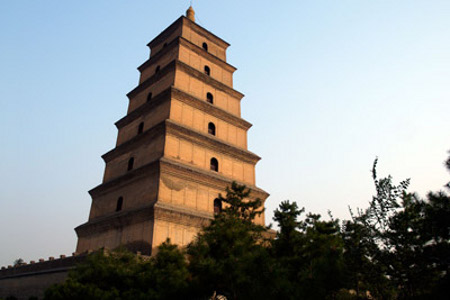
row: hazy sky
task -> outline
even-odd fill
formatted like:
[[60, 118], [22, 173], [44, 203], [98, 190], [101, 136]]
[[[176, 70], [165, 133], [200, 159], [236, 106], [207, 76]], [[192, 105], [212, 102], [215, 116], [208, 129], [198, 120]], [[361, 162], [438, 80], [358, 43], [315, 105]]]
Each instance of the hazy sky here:
[[[411, 190], [423, 196], [430, 190], [439, 190], [450, 178], [443, 166], [450, 143], [450, 0], [352, 0], [218, 1], [196, 0], [194, 6], [199, 24], [229, 42], [228, 62], [239, 68], [234, 77], [235, 88], [246, 95], [242, 102], [242, 116], [254, 125], [249, 132], [249, 149], [263, 158], [257, 165], [256, 184], [271, 194], [267, 202], [266, 222], [271, 222], [272, 212], [282, 200], [290, 199], [310, 211], [325, 214], [329, 208], [335, 217], [348, 218], [348, 206], [364, 208], [374, 192], [370, 171], [374, 158], [379, 156], [379, 175], [393, 174], [395, 181], [412, 178]], [[128, 101], [125, 95], [137, 85], [139, 72], [135, 69], [149, 57], [147, 43], [186, 11], [188, 0], [153, 1], [145, 0], [49, 1], [0, 1], [0, 92], [1, 110], [0, 185], [0, 266], [10, 264], [19, 256], [27, 261], [74, 252], [77, 237], [73, 228], [87, 221], [91, 200], [87, 191], [101, 183], [104, 165], [100, 156], [114, 147], [117, 133], [114, 122], [125, 115]]]

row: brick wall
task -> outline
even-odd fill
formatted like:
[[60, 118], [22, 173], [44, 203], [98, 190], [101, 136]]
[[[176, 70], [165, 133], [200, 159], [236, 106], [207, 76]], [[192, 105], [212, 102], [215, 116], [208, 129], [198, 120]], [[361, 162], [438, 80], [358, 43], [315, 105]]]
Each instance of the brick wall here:
[[19, 300], [28, 298], [34, 296], [42, 299], [44, 293], [47, 288], [53, 284], [63, 282], [67, 277], [68, 271], [78, 263], [82, 262], [85, 259], [86, 255], [80, 255], [67, 257], [62, 254], [59, 258], [49, 257], [48, 260], [41, 259], [38, 261], [31, 261], [16, 267], [10, 266], [1, 268], [0, 273], [0, 298], [5, 298], [9, 296], [14, 296]]

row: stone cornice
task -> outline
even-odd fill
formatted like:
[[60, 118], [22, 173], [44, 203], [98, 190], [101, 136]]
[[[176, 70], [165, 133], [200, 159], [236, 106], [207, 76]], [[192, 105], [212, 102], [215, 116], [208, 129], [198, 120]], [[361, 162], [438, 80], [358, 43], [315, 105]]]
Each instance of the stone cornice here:
[[108, 215], [93, 219], [75, 228], [78, 238], [89, 236], [91, 232], [97, 233], [107, 231], [111, 229], [123, 227], [147, 221], [153, 221], [156, 219], [170, 221], [177, 220], [177, 224], [196, 227], [200, 228], [208, 224], [214, 217], [212, 213], [203, 212], [197, 211], [163, 202], [159, 201], [133, 209], [119, 212], [114, 212]]
[[157, 135], [161, 135], [164, 131], [165, 126], [164, 121], [159, 123], [151, 128], [145, 131], [141, 134], [137, 135], [133, 138], [121, 144], [103, 155], [101, 156], [106, 163], [117, 157], [130, 151], [142, 145], [156, 137]]
[[255, 154], [247, 150], [237, 147], [217, 138], [217, 137], [191, 129], [173, 120], [167, 119], [166, 122], [166, 134], [170, 134], [202, 146], [213, 150], [219, 152], [235, 157], [241, 160], [254, 165], [258, 162], [261, 158]]
[[252, 124], [245, 120], [220, 108], [213, 104], [211, 104], [205, 101], [195, 97], [181, 90], [177, 89], [173, 87], [172, 90], [172, 94], [174, 98], [183, 102], [193, 107], [206, 112], [211, 115], [229, 123], [245, 130], [247, 130], [252, 127]]
[[211, 115], [242, 129], [247, 130], [253, 125], [247, 121], [232, 114], [214, 105], [193, 96], [183, 91], [177, 89], [172, 86], [157, 95], [149, 102], [144, 103], [143, 105], [137, 108], [115, 123], [116, 127], [120, 129], [153, 109], [159, 105], [171, 99], [172, 97], [202, 111], [206, 112]]
[[166, 47], [163, 48], [155, 54], [153, 55], [147, 60], [143, 63], [137, 68], [141, 73], [147, 68], [155, 63], [162, 57], [166, 54], [170, 52], [171, 49], [176, 48], [180, 43], [179, 41], [180, 37], [177, 37], [177, 38], [169, 42]]
[[102, 156], [103, 160], [107, 163], [117, 157], [141, 146], [150, 140], [153, 140], [156, 136], [164, 134], [170, 134], [179, 137], [215, 151], [228, 154], [253, 165], [257, 163], [261, 158], [255, 154], [245, 149], [237, 147], [214, 136], [197, 131], [167, 118], [165, 121], [159, 123], [153, 127], [147, 130], [124, 143], [119, 145]]
[[231, 178], [224, 176], [219, 173], [203, 169], [165, 157], [161, 157], [143, 166], [102, 184], [89, 191], [89, 192], [92, 197], [96, 197], [108, 192], [125, 186], [131, 182], [138, 180], [150, 174], [161, 173], [167, 173], [190, 181], [194, 181], [216, 188], [223, 188], [224, 186], [228, 186], [234, 181], [240, 184], [246, 185], [252, 192], [252, 197], [258, 197], [264, 200], [270, 195], [263, 190], [253, 185], [235, 180]]
[[192, 43], [186, 39], [182, 37], [177, 37], [176, 39], [170, 42], [167, 46], [151, 57], [141, 65], [137, 69], [142, 73], [146, 69], [157, 62], [159, 58], [163, 56], [167, 53], [173, 48], [177, 46], [182, 45], [188, 48], [192, 51], [201, 56], [205, 58], [222, 67], [226, 70], [232, 73], [238, 69], [225, 61], [210, 53], [206, 51], [202, 48]]
[[115, 124], [118, 129], [120, 129], [127, 125], [138, 118], [154, 109], [171, 98], [171, 86], [165, 90], [158, 94], [149, 101], [140, 106], [116, 122]]
[[244, 185], [251, 191], [251, 198], [260, 198], [264, 201], [269, 195], [268, 193], [261, 189], [253, 185], [243, 182], [224, 176], [219, 173], [212, 171], [206, 170], [196, 167], [192, 165], [188, 165], [166, 157], [162, 157], [160, 160], [160, 168], [161, 174], [168, 174], [188, 181], [195, 182], [208, 186], [221, 189], [225, 186], [230, 186], [233, 181], [235, 181], [239, 184]]
[[96, 197], [101, 195], [112, 190], [118, 189], [140, 179], [150, 175], [155, 174], [159, 172], [159, 163], [157, 158], [155, 160], [135, 169], [101, 184], [94, 188], [89, 191], [90, 197]]
[[106, 231], [110, 229], [123, 227], [142, 222], [149, 220], [153, 220], [154, 202], [153, 203], [131, 210], [126, 210], [119, 212], [111, 213], [111, 214], [93, 219], [75, 228], [78, 238], [88, 236], [92, 232], [96, 233]]
[[183, 16], [182, 19], [183, 19], [183, 23], [187, 25], [193, 30], [200, 35], [201, 35], [226, 49], [230, 46], [230, 44], [217, 36], [201, 26], [194, 22]]
[[130, 100], [145, 89], [151, 85], [156, 82], [164, 76], [175, 70], [176, 64], [176, 60], [174, 60], [168, 64], [164, 67], [157, 73], [153, 75], [141, 83], [131, 91], [127, 94], [127, 96]]
[[161, 43], [169, 37], [177, 28], [178, 27], [183, 24], [183, 17], [181, 16], [159, 34], [146, 45], [150, 48], [150, 49], [157, 45]]
[[239, 100], [241, 100], [245, 95], [236, 90], [201, 72], [178, 60], [173, 60], [158, 72], [144, 81], [126, 95], [130, 100], [139, 93], [157, 81], [162, 77], [167, 74], [176, 69], [184, 72], [193, 77], [214, 87], [215, 88], [220, 90]]
[[201, 228], [203, 226], [207, 225], [214, 217], [213, 213], [204, 212], [190, 209], [179, 205], [174, 205], [158, 200], [155, 204], [154, 209], [155, 213], [154, 217], [157, 219], [172, 222], [176, 219], [176, 223], [181, 225], [192, 226]]
[[228, 71], [233, 73], [233, 72], [237, 70], [238, 69], [225, 61], [212, 54], [211, 53], [206, 51], [202, 48], [192, 43], [183, 37], [179, 37], [179, 44], [187, 47], [194, 52], [199, 55], [219, 65]]
[[201, 35], [219, 45], [225, 48], [227, 48], [230, 44], [215, 35], [204, 28], [191, 21], [185, 17], [181, 16], [151, 41], [146, 45], [152, 48], [167, 39], [177, 28], [177, 26], [184, 24], [187, 25], [197, 33]]
[[238, 99], [239, 100], [241, 100], [245, 95], [236, 90], [229, 86], [224, 84], [219, 81], [192, 67], [182, 62], [177, 60], [176, 64], [178, 69], [183, 71], [189, 75], [202, 81]]

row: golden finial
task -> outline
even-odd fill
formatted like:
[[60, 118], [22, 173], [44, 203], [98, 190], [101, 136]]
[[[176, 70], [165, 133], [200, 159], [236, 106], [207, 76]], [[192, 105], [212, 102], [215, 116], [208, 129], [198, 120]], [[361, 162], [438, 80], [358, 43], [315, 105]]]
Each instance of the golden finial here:
[[192, 7], [191, 5], [186, 12], [186, 17], [192, 21], [195, 22], [195, 12]]

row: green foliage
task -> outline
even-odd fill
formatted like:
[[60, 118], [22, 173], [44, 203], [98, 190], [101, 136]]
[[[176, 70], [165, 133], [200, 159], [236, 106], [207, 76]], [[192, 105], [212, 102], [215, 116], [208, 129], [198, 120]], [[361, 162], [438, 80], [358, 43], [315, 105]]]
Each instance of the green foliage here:
[[85, 262], [79, 265], [69, 273], [68, 279], [62, 284], [52, 286], [45, 293], [45, 299], [53, 300], [66, 299], [99, 299], [103, 300], [116, 299], [172, 299], [183, 294], [187, 285], [188, 272], [187, 265], [182, 252], [175, 246], [166, 241], [158, 249], [158, 254], [153, 258], [146, 260], [123, 249], [111, 252], [99, 251], [89, 256]]
[[13, 264], [14, 267], [20, 266], [24, 264], [25, 263], [23, 259], [21, 258], [19, 258], [15, 260]]
[[379, 265], [377, 259], [379, 258], [377, 245], [372, 237], [370, 230], [365, 225], [364, 216], [361, 221], [344, 221], [342, 227], [342, 236], [344, 244], [344, 262], [347, 269], [347, 277], [349, 286], [355, 291], [357, 297], [364, 299], [368, 290], [376, 299], [388, 299], [392, 297], [393, 289], [391, 284], [384, 275], [383, 266]]
[[283, 201], [279, 206], [279, 208], [274, 211], [274, 216], [273, 220], [278, 223], [279, 231], [276, 238], [273, 243], [275, 252], [277, 256], [282, 257], [291, 257], [295, 255], [298, 251], [297, 246], [300, 242], [301, 234], [300, 236], [299, 228], [302, 227], [302, 222], [297, 220], [304, 211], [304, 207], [300, 210], [299, 210], [296, 202], [291, 203], [288, 201]]
[[[219, 195], [223, 208], [188, 247], [186, 251], [179, 249], [168, 241], [160, 246], [156, 256], [146, 259], [123, 250], [111, 252], [100, 251], [89, 256], [86, 261], [71, 272], [66, 282], [52, 287], [45, 292], [45, 299], [55, 300], [64, 299], [222, 299], [220, 295], [230, 299], [436, 299], [446, 299], [450, 293], [449, 261], [450, 245], [450, 198], [447, 192], [430, 192], [425, 200], [407, 191], [409, 179], [394, 185], [392, 177], [378, 178], [375, 159], [372, 172], [376, 192], [367, 209], [351, 212], [352, 218], [341, 223], [337, 220], [322, 220], [320, 215], [309, 213], [303, 216], [305, 210], [299, 208], [295, 202], [284, 201], [274, 213], [274, 220], [280, 228], [274, 240], [264, 238], [267, 228], [256, 223], [257, 218], [263, 211], [261, 199], [251, 199], [249, 189], [234, 182], [227, 190], [226, 196]], [[445, 163], [450, 171], [450, 157]], [[445, 186], [450, 189], [450, 182]]]
[[338, 220], [324, 221], [320, 220], [320, 215], [308, 214], [302, 229], [304, 233], [304, 241], [302, 251], [303, 256], [309, 263], [300, 278], [305, 283], [303, 289], [306, 298], [311, 299], [320, 299], [333, 298], [335, 293], [341, 288], [345, 286], [345, 277], [343, 261], [343, 245]]
[[165, 242], [158, 248], [158, 252], [152, 261], [152, 268], [153, 272], [150, 272], [144, 283], [147, 284], [153, 285], [152, 292], [150, 299], [172, 299], [177, 298], [181, 295], [185, 294], [186, 290], [188, 287], [188, 280], [190, 276], [186, 259], [185, 258], [184, 252], [178, 249], [176, 245], [170, 244], [169, 242]]
[[263, 226], [254, 225], [253, 220], [264, 212], [264, 208], [262, 206], [262, 200], [258, 198], [256, 199], [250, 199], [250, 190], [244, 185], [240, 185], [233, 181], [231, 188], [227, 187], [226, 191], [227, 193], [225, 198], [220, 193], [218, 199], [227, 204], [221, 214], [217, 215], [217, 219], [239, 220], [240, 222], [249, 226], [249, 230], [253, 233], [260, 232], [264, 230]]
[[271, 275], [270, 260], [267, 250], [263, 245], [262, 233], [266, 228], [253, 222], [256, 217], [262, 213], [261, 200], [248, 198], [250, 193], [244, 186], [234, 183], [227, 191], [226, 198], [219, 194], [219, 198], [224, 204], [224, 210], [215, 216], [214, 220], [207, 226], [194, 242], [189, 245], [188, 250], [190, 263], [189, 267], [193, 277], [193, 294], [199, 297], [211, 297], [214, 293], [225, 296], [229, 299], [251, 299], [263, 297], [268, 297], [271, 292], [269, 288]]
[[397, 185], [393, 185], [391, 176], [379, 180], [376, 174], [376, 160], [372, 172], [377, 194], [373, 198], [368, 209], [358, 211], [358, 215], [353, 217], [351, 221], [347, 221], [342, 232], [346, 249], [345, 259], [350, 271], [352, 283], [357, 292], [369, 290], [374, 297], [390, 299], [427, 299], [432, 297], [436, 299], [443, 295], [448, 284], [449, 260], [450, 204], [449, 197], [443, 192], [429, 193], [426, 200], [419, 199], [417, 195], [406, 192], [410, 180], [406, 180]]
[[339, 290], [345, 285], [345, 267], [343, 263], [343, 243], [340, 234], [340, 229], [338, 220], [322, 221], [320, 215], [308, 214], [303, 222], [298, 220], [299, 216], [303, 213], [304, 209], [299, 210], [295, 202], [286, 201], [281, 203], [279, 209], [275, 210], [274, 218], [280, 229], [276, 239], [272, 241], [272, 251], [274, 258], [277, 262], [277, 268], [281, 270], [284, 277], [282, 284], [284, 293], [283, 298], [292, 299], [321, 299], [334, 298]]

